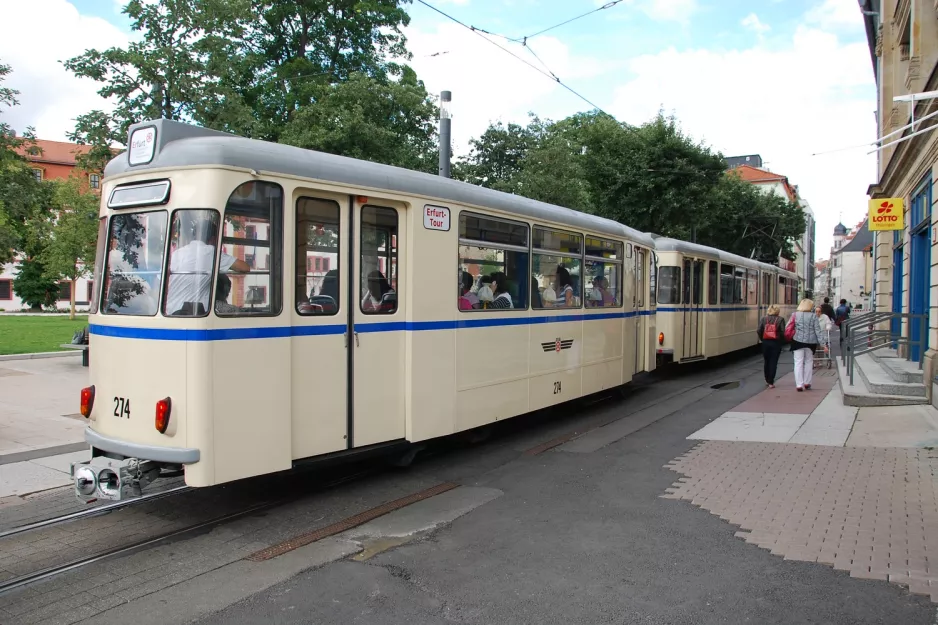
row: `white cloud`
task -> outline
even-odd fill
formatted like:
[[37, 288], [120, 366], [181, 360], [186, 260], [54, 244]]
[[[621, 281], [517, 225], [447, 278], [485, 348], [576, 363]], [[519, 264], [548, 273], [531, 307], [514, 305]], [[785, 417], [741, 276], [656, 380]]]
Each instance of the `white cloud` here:
[[[453, 137], [457, 154], [468, 152], [468, 140], [484, 131], [490, 122], [498, 121], [526, 123], [528, 111], [533, 111], [543, 117], [563, 117], [573, 112], [568, 106], [551, 107], [560, 99], [567, 105], [570, 99], [558, 97], [566, 93], [556, 82], [499, 49], [476, 34], [456, 24], [444, 22], [425, 30], [410, 26], [405, 31], [413, 58], [411, 64], [432, 94], [437, 94], [442, 90], [452, 90]], [[574, 56], [566, 45], [554, 37], [543, 35], [528, 43], [543, 64], [523, 47], [496, 38], [492, 40], [543, 71], [551, 70], [566, 83], [596, 76], [619, 63]], [[587, 109], [589, 105], [581, 104], [578, 108]]]
[[659, 21], [687, 21], [698, 8], [697, 0], [641, 0], [641, 6], [648, 16]]
[[[75, 6], [65, 0], [33, 0], [29, 2], [4, 3], [3, 18], [0, 22], [0, 61], [11, 66], [13, 71], [7, 78], [5, 85], [19, 90], [20, 106], [3, 110], [3, 120], [19, 132], [32, 125], [41, 139], [65, 140], [65, 134], [74, 128], [74, 118], [95, 108], [110, 110], [110, 104], [95, 93], [101, 86], [88, 79], [77, 79], [59, 63], [80, 54], [89, 48], [102, 49], [127, 43], [127, 37], [118, 28], [99, 18], [80, 15]], [[41, 42], [36, 38], [41, 31]]]
[[633, 59], [629, 67], [636, 77], [617, 89], [611, 113], [630, 123], [642, 123], [655, 115], [660, 105], [676, 115], [684, 131], [728, 155], [760, 153], [772, 171], [787, 175], [813, 207], [817, 221], [817, 256], [824, 259], [828, 253], [834, 228], [842, 211], [844, 223], [854, 224], [866, 210], [866, 189], [876, 178], [876, 158], [863, 149], [813, 157], [813, 153], [875, 140], [875, 86], [865, 43], [842, 44], [835, 35], [803, 27], [798, 29], [786, 49], [769, 49], [759, 45], [748, 49], [724, 51], [671, 49]]
[[862, 27], [862, 21], [863, 17], [858, 4], [855, 0], [824, 0], [824, 2], [810, 9], [805, 16], [805, 23], [815, 25], [826, 30], [832, 30]]
[[761, 37], [764, 33], [770, 31], [771, 27], [761, 22], [761, 21], [755, 13], [751, 13], [741, 20], [741, 25], [745, 28], [751, 30]]

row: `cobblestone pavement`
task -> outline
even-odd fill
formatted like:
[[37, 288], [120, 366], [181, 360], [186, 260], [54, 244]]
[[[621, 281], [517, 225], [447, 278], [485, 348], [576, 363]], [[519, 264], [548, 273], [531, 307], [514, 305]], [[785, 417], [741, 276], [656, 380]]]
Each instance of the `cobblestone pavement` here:
[[908, 587], [911, 593], [927, 595], [936, 603], [938, 599], [938, 450], [872, 447], [852, 448], [776, 443], [706, 441], [665, 466], [686, 476], [678, 480], [662, 497], [688, 501], [741, 528], [736, 536], [788, 560], [819, 562], [850, 573], [851, 577], [889, 581]]

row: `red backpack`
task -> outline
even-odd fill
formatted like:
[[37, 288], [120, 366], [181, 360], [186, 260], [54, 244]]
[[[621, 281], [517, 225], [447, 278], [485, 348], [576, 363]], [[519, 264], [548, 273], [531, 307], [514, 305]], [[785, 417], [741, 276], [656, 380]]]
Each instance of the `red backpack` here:
[[763, 329], [763, 340], [779, 340], [779, 318], [775, 317], [772, 324], [766, 323]]

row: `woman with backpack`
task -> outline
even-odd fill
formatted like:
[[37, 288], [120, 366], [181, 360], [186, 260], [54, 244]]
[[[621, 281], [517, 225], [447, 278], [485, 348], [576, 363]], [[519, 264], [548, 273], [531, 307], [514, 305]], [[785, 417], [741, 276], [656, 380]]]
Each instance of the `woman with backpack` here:
[[823, 340], [824, 335], [820, 319], [815, 312], [814, 301], [804, 298], [790, 318], [786, 327], [785, 334], [786, 339], [791, 341], [791, 349], [794, 355], [795, 376], [796, 390], [801, 393], [806, 389], [810, 389], [813, 375], [813, 354], [818, 345], [822, 345], [824, 349], [828, 349]]
[[778, 305], [770, 305], [767, 310], [767, 314], [760, 322], [757, 332], [762, 344], [764, 363], [764, 373], [766, 382], [769, 388], [775, 388], [774, 383], [776, 375], [778, 362], [782, 348], [785, 342], [784, 336], [783, 319], [779, 316], [780, 310]]

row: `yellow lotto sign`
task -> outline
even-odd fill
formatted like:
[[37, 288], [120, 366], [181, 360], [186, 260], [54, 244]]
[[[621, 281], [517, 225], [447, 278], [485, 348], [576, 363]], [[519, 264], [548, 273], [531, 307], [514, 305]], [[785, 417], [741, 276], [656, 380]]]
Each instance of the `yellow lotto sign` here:
[[881, 199], [869, 200], [869, 229], [872, 231], [881, 231], [902, 230], [904, 226], [903, 221], [904, 211], [902, 198], [879, 198]]

